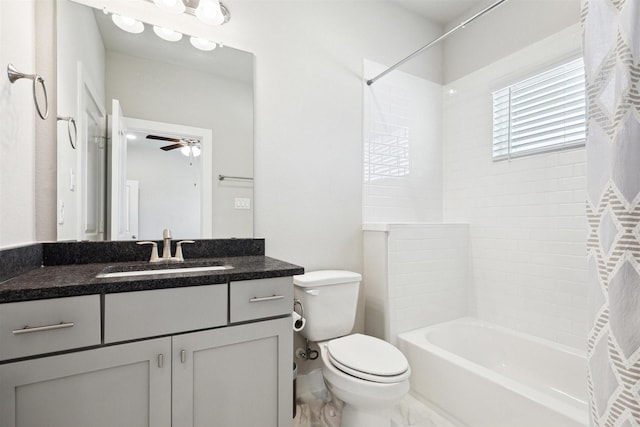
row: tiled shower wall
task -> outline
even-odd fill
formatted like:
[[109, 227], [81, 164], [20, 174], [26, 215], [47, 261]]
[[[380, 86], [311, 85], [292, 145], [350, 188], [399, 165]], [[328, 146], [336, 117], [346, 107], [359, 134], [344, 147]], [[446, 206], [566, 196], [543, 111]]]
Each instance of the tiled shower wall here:
[[[457, 263], [450, 278], [444, 274], [445, 259], [439, 257], [451, 249], [444, 240], [437, 242], [408, 227], [404, 238], [394, 242], [391, 230], [386, 247], [377, 232], [365, 232], [365, 320], [367, 332], [393, 341], [396, 332], [450, 319], [450, 315], [474, 315], [486, 320], [578, 348], [584, 348], [586, 340], [588, 297], [586, 278], [585, 149], [546, 154], [495, 163], [491, 157], [492, 112], [492, 92], [580, 54], [580, 28], [573, 26], [447, 85], [443, 91], [443, 131], [442, 162], [440, 167], [438, 145], [433, 135], [415, 139], [424, 142], [426, 150], [417, 155], [412, 143], [410, 157], [417, 167], [411, 174], [385, 177], [366, 170], [372, 163], [366, 152], [375, 129], [370, 121], [378, 116], [396, 118], [379, 100], [399, 101], [393, 91], [405, 92], [421, 82], [406, 80], [398, 87], [377, 94], [365, 91], [365, 134], [364, 222], [398, 223], [403, 222], [442, 222], [441, 231], [452, 223], [468, 224], [468, 247], [456, 249], [455, 256], [468, 255], [468, 264]], [[465, 299], [460, 297], [461, 278], [456, 275], [465, 269]], [[437, 130], [439, 114], [434, 114], [425, 121]], [[385, 252], [387, 258], [372, 258], [371, 254]], [[422, 184], [411, 181], [421, 174]], [[467, 303], [466, 311], [461, 309], [463, 300]], [[422, 168], [433, 173], [426, 177]], [[442, 177], [437, 174], [442, 166]]]
[[470, 313], [491, 321], [578, 348], [585, 348], [587, 323], [585, 180], [585, 154], [583, 149], [541, 155], [509, 161], [493, 162], [491, 156], [491, 92], [579, 53], [580, 47], [579, 29], [574, 27], [445, 86], [444, 115], [444, 221], [468, 223], [470, 232], [470, 262], [469, 271]]
[[365, 333], [388, 340], [395, 344], [398, 333], [462, 317], [467, 315], [468, 297], [468, 261], [469, 227], [465, 224], [386, 224], [382, 226], [365, 226], [364, 239], [364, 271], [366, 292], [365, 307]]
[[[397, 71], [386, 76], [375, 84], [364, 88], [364, 169], [363, 222], [429, 221], [441, 222], [442, 215], [442, 85], [401, 72]], [[373, 76], [387, 68], [365, 59], [364, 64], [364, 76]]]

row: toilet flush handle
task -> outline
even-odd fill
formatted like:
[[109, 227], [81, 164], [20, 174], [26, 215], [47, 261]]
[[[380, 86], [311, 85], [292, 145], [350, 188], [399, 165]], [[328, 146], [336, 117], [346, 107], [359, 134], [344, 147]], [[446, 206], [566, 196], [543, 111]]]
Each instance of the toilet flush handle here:
[[310, 295], [315, 296], [319, 295], [319, 290], [315, 289], [306, 289], [305, 292], [306, 293]]

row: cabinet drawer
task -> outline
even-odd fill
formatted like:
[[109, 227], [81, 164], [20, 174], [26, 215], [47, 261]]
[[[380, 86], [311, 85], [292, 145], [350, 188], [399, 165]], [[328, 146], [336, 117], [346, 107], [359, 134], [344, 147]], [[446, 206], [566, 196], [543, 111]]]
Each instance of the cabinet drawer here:
[[181, 332], [222, 326], [227, 324], [227, 283], [223, 284], [187, 287], [108, 294], [105, 297], [104, 339], [106, 343], [177, 333]]
[[9, 359], [76, 348], [100, 344], [100, 295], [88, 295], [84, 296], [30, 301], [4, 304], [0, 304], [0, 360]]
[[230, 321], [233, 323], [288, 314], [292, 313], [293, 301], [293, 284], [292, 277], [284, 277], [231, 282], [230, 287]]

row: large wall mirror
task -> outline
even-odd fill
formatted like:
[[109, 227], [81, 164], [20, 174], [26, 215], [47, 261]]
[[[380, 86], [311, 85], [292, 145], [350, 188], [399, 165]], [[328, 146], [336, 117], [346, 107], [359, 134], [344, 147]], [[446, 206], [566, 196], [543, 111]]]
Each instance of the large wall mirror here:
[[253, 237], [253, 85], [254, 55], [229, 47], [219, 47], [210, 51], [198, 50], [191, 45], [187, 35], [174, 42], [163, 40], [154, 33], [153, 26], [145, 23], [143, 33], [133, 34], [119, 29], [104, 11], [70, 0], [57, 0], [58, 147], [57, 230], [58, 240], [160, 240], [164, 228], [171, 228], [174, 239], [203, 238]]

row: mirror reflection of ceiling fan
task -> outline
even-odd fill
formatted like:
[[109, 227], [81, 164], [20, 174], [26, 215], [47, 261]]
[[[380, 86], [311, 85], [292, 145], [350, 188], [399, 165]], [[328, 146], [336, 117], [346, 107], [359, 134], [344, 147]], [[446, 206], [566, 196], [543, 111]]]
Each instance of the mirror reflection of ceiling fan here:
[[160, 147], [160, 149], [166, 151], [170, 151], [176, 149], [181, 149], [181, 153], [187, 156], [193, 155], [195, 157], [199, 156], [201, 147], [200, 148], [201, 141], [196, 138], [177, 138], [155, 135], [146, 135], [146, 139], [158, 140], [162, 141], [173, 142], [173, 144], [168, 145]]
[[165, 141], [169, 142], [173, 142], [174, 144], [163, 146], [159, 148], [163, 150], [168, 151], [173, 150], [178, 148], [187, 147], [200, 146], [200, 140], [195, 138], [175, 138], [163, 136], [155, 135], [147, 135], [146, 138], [149, 139]]

